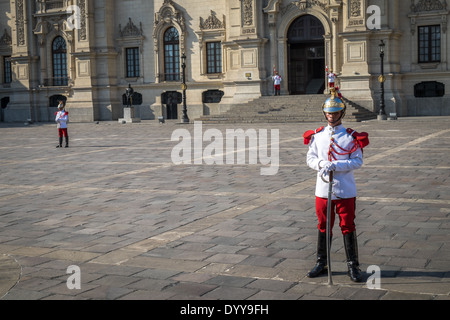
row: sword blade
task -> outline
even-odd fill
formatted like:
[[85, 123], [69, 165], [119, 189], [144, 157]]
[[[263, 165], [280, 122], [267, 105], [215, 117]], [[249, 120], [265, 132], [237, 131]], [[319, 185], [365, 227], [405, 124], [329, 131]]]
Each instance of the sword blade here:
[[328, 276], [328, 285], [333, 285], [332, 274], [331, 265], [330, 248], [331, 242], [330, 244], [331, 236], [331, 219], [332, 197], [332, 193], [333, 175], [333, 171], [330, 171], [329, 176], [329, 188], [328, 190], [327, 209], [326, 234], [326, 246], [327, 254]]

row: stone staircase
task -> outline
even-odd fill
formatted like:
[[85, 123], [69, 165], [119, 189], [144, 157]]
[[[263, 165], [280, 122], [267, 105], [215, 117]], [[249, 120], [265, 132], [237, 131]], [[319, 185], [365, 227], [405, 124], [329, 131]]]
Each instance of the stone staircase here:
[[[268, 123], [291, 122], [319, 122], [324, 120], [322, 109], [323, 104], [330, 95], [326, 95], [316, 94], [315, 95], [279, 96], [263, 96], [253, 100], [245, 104], [235, 105], [225, 113], [218, 115], [211, 115], [203, 116], [194, 120], [206, 123]], [[378, 118], [376, 114], [344, 98], [347, 108], [345, 121], [350, 122], [359, 122]]]

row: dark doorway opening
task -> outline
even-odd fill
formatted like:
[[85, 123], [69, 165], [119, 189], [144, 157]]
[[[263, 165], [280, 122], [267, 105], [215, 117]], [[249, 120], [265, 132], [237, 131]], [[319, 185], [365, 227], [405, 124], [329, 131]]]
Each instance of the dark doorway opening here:
[[325, 43], [323, 38], [325, 31], [323, 26], [319, 19], [311, 15], [305, 15], [296, 19], [289, 28], [288, 35], [288, 79], [289, 93], [294, 95], [299, 94], [320, 94], [324, 92], [325, 88]]
[[169, 92], [164, 92], [162, 95], [162, 102], [166, 107], [166, 119], [173, 120], [179, 119], [178, 118], [178, 105], [182, 103], [182, 94], [176, 91], [167, 91]]
[[59, 101], [63, 101], [64, 105], [66, 105], [67, 101], [67, 97], [66, 97], [62, 95], [54, 95], [49, 98], [49, 107], [58, 107]]
[[5, 118], [4, 111], [7, 107], [9, 102], [10, 102], [10, 98], [9, 97], [5, 97], [1, 99], [0, 114], [0, 122], [3, 122]]

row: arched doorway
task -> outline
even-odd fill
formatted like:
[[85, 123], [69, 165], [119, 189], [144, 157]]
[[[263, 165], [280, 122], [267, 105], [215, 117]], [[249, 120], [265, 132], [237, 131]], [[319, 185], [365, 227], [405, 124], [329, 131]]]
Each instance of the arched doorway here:
[[325, 89], [325, 43], [324, 38], [325, 30], [319, 19], [311, 15], [303, 15], [295, 20], [291, 25], [288, 31], [288, 74], [289, 78], [288, 83], [290, 94], [316, 94], [323, 93]]

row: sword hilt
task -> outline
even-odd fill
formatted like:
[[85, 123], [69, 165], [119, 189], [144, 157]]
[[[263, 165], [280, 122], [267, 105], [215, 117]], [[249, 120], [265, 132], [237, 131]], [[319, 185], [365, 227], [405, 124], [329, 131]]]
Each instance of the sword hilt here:
[[328, 175], [329, 175], [329, 179], [327, 181], [325, 178], [323, 173], [321, 176], [321, 178], [323, 182], [328, 183], [333, 182], [333, 179], [334, 171], [330, 171]]

